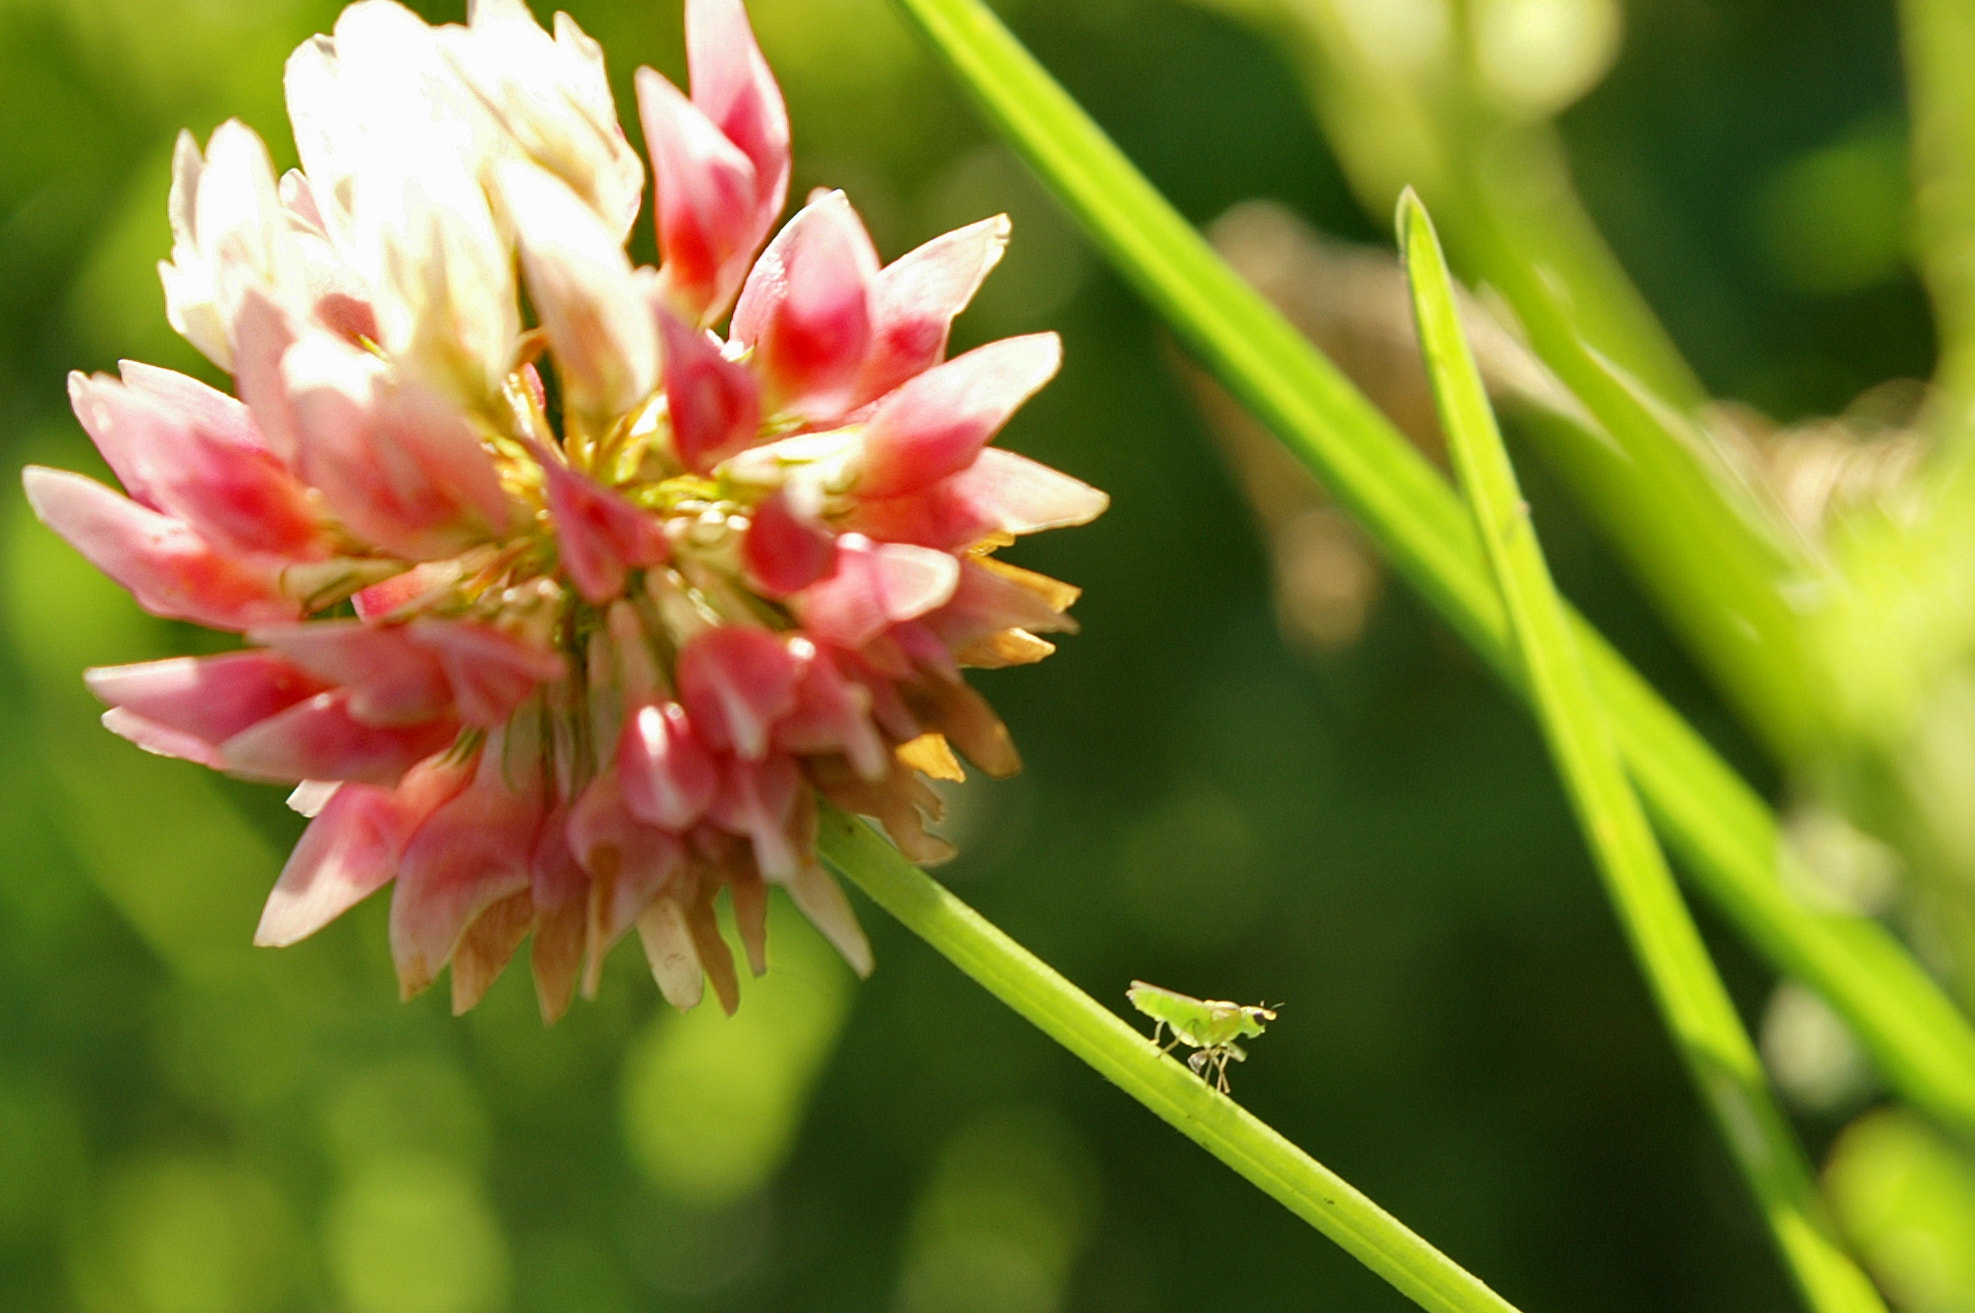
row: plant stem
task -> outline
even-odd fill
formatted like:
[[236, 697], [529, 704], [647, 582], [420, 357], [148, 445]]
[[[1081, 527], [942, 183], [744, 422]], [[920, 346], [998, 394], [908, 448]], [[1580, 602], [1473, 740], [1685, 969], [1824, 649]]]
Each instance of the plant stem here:
[[[1469, 518], [1446, 482], [1308, 342], [1213, 252], [979, 0], [894, 0], [931, 46], [1099, 246], [1202, 359], [1359, 520], [1395, 567], [1513, 688], [1523, 680], [1506, 617]], [[1975, 1030], [1890, 933], [1868, 918], [1816, 911], [1796, 899], [1780, 878], [1787, 862], [1775, 818], [1761, 799], [1588, 624], [1576, 619], [1579, 642], [1629, 768], [1648, 806], [1699, 887], [1762, 954], [1821, 994], [1852, 1026], [1888, 1081], [1916, 1104], [1975, 1142]]]
[[1622, 927], [1689, 1071], [1768, 1223], [1774, 1242], [1807, 1305], [1818, 1313], [1884, 1313], [1878, 1294], [1832, 1234], [1820, 1208], [1810, 1166], [1769, 1086], [1757, 1054], [1696, 928], [1625, 771], [1578, 650], [1460, 322], [1452, 281], [1425, 207], [1408, 191], [1398, 203], [1399, 233], [1421, 345], [1450, 451], [1511, 623], [1541, 729]]
[[819, 849], [829, 864], [998, 999], [1128, 1094], [1328, 1237], [1422, 1308], [1448, 1313], [1514, 1313], [1514, 1307], [1322, 1164], [1161, 1051], [1152, 1041], [1054, 971], [905, 859], [863, 821], [825, 805], [819, 821]]

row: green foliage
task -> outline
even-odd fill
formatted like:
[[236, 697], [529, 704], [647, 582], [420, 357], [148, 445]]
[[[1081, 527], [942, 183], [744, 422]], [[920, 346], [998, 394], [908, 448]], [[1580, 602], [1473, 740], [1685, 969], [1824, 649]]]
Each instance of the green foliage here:
[[[1470, 523], [1440, 476], [1304, 337], [1229, 269], [978, 0], [898, 0], [998, 123], [1134, 282], [1236, 394], [1360, 521], [1401, 574], [1513, 685], [1522, 678], [1507, 621]], [[1774, 818], [1730, 768], [1586, 624], [1578, 636], [1619, 745], [1649, 807], [1701, 886], [1759, 950], [1815, 987], [1853, 1025], [1889, 1077], [1951, 1124], [1975, 1134], [1975, 1030], [1892, 938], [1868, 919], [1810, 909], [1783, 885], [1787, 864]], [[1661, 429], [1650, 397], [1640, 395], [1573, 334], [1570, 347], [1637, 442], [1623, 457], [1663, 472], [1682, 489], [1676, 510], [1707, 496], [1693, 467], [1667, 465], [1677, 436]], [[1739, 610], [1722, 617], [1746, 652], [1760, 651], [1767, 628]], [[1733, 572], [1735, 552], [1717, 573], [1718, 550], [1688, 561], [1711, 582]], [[1772, 617], [1785, 600], [1750, 583], [1746, 594]], [[1654, 532], [1684, 533], [1686, 524], [1669, 514]], [[1717, 525], [1736, 519], [1735, 507], [1716, 503]]]
[[1875, 1290], [1826, 1228], [1809, 1168], [1675, 882], [1620, 760], [1552, 579], [1461, 324], [1452, 281], [1427, 211], [1412, 192], [1405, 192], [1398, 205], [1399, 246], [1412, 293], [1421, 349], [1457, 472], [1511, 621], [1536, 716], [1611, 899], [1669, 1032], [1770, 1226], [1772, 1239], [1809, 1308], [1823, 1312], [1884, 1310]]
[[[1513, 1313], [1513, 1306], [1341, 1178], [1284, 1139], [1279, 1133], [1170, 1061], [1140, 1035], [911, 864], [861, 820], [829, 808], [822, 817], [818, 849], [827, 861], [891, 914], [1015, 1012], [1336, 1243], [1420, 1307], [1438, 1313]], [[1236, 1010], [1235, 1033], [1259, 1033], [1260, 1025]]]
[[[866, 906], [880, 970], [848, 993], [783, 960], [693, 1070], [678, 1036], [731, 1023], [663, 1014], [633, 953], [614, 963], [602, 999], [543, 1032], [524, 979], [503, 981], [465, 1022], [393, 997], [380, 906], [280, 954], [248, 949], [256, 907], [299, 825], [273, 794], [144, 757], [96, 729], [76, 669], [186, 649], [188, 633], [146, 619], [30, 522], [15, 499], [0, 526], [0, 1102], [0, 1306], [40, 1309], [685, 1309], [990, 1308], [1398, 1307], [1394, 1293], [1267, 1198], [1190, 1151]], [[1019, 560], [1087, 584], [1082, 633], [1040, 671], [986, 677], [1030, 764], [1017, 782], [957, 791], [955, 887], [1099, 994], [1136, 972], [1296, 1001], [1296, 1019], [1243, 1082], [1243, 1099], [1529, 1308], [1765, 1310], [1790, 1306], [1748, 1207], [1715, 1177], [1713, 1151], [1592, 883], [1546, 762], [1511, 709], [1427, 614], [1388, 596], [1356, 649], [1308, 662], [1279, 643], [1250, 526], [1142, 313], [880, 0], [755, 0], [764, 42], [789, 91], [799, 138], [797, 187], [848, 185], [885, 253], [1005, 206], [1017, 220], [1009, 258], [959, 329], [960, 344], [1048, 326], [1065, 332], [1068, 366], [1007, 440], [1115, 493], [1114, 513], [1075, 543], [1023, 545]], [[1564, 273], [1585, 335], [1663, 397], [1743, 396], [1786, 418], [1836, 409], [1870, 381], [1928, 370], [1930, 335], [1918, 284], [1895, 270], [1847, 294], [1810, 291], [1765, 253], [1806, 211], [1766, 200], [1796, 160], [1900, 117], [1892, 20], [1857, 4], [1636, 6], [1610, 76], [1555, 126], [1546, 117], [1605, 70], [1615, 7], [1581, 0], [1494, 0], [1490, 100], [1469, 122], [1516, 128], [1493, 204], [1554, 195], [1566, 149], [1585, 199], [1511, 209], [1510, 235]], [[288, 156], [278, 97], [281, 59], [337, 5], [13, 0], [0, 17], [0, 436], [13, 460], [91, 460], [62, 400], [62, 373], [130, 356], [203, 369], [165, 328], [152, 264], [165, 253], [162, 170], [174, 132], [241, 114]], [[1345, 85], [1313, 131], [1310, 34], [1274, 27], [1290, 62], [1243, 28], [1170, 0], [1015, 0], [997, 7], [1193, 223], [1261, 194], [1347, 235], [1374, 236], [1346, 187], [1368, 160], [1387, 170], [1378, 218], [1436, 138], [1412, 96]], [[1545, 480], [1530, 485], [1565, 587], [1639, 665], [1637, 679], [1583, 632], [1610, 714], [1635, 730], [1647, 798], [1704, 886], [1763, 954], [1842, 1001], [1889, 1085], [1944, 1124], [1973, 1127], [1955, 1013], [1875, 922], [1803, 908], [1775, 818], [1657, 698], [1657, 685], [1738, 763], [1755, 757]], [[1965, 1235], [1947, 1144], [1911, 1119], [1854, 1199], [1844, 1137], [1831, 1177], [1838, 1214], [1889, 1291], [1919, 1308], [1932, 1297], [1925, 1257]], [[1807, 661], [1858, 672], [1838, 704], [1862, 706], [1951, 613], [1955, 506], [1944, 498], [1930, 533], [1871, 567], [1891, 579], [1939, 564], [1927, 601], [1873, 600], [1897, 645], [1860, 626]], [[651, 1108], [706, 1115], [671, 1079], [754, 1084], [758, 1117], [713, 1192], [676, 1192]], [[647, 5], [568, 4], [608, 51], [622, 106], [637, 62], [682, 73], [676, 21]], [[1478, 552], [1442, 551], [1461, 508], [1434, 486], [1419, 552], [1465, 561], [1467, 597], [1492, 595]], [[1565, 55], [1507, 59], [1529, 14], [1567, 12]], [[779, 993], [830, 996], [822, 1037], [787, 1044]], [[1916, 94], [1960, 94], [1966, 62], [1946, 40]], [[1726, 946], [1722, 969], [1747, 1010], [1770, 977]], [[1662, 333], [1588, 223], [1593, 214], [1671, 332]], [[1232, 1255], [1211, 1283], [1173, 1254]], [[1462, 271], [1489, 275], [1468, 235], [1452, 242]], [[1909, 738], [1860, 734], [1882, 764]], [[736, 1057], [776, 1050], [769, 1081]], [[1945, 723], [1921, 698], [1907, 726]], [[1455, 12], [1433, 1], [1357, 9]]]
[[1955, 1313], [1975, 1307], [1975, 1253], [1966, 1242], [1975, 1231], [1975, 1162], [1912, 1116], [1891, 1109], [1875, 1112], [1848, 1128], [1835, 1146], [1828, 1172], [1833, 1209], [1884, 1287], [1903, 1307], [1921, 1313]]

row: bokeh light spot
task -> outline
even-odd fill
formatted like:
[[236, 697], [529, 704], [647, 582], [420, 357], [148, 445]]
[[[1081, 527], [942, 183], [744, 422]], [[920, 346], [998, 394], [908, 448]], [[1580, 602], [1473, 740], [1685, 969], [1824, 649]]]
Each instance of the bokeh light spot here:
[[1059, 1117], [1045, 1110], [1025, 1108], [990, 1112], [962, 1130], [942, 1153], [916, 1207], [897, 1305], [903, 1313], [1048, 1313], [1062, 1306], [1065, 1285], [1095, 1217], [1097, 1174], [1081, 1141]]
[[1905, 266], [1909, 217], [1904, 138], [1896, 125], [1873, 119], [1858, 126], [1833, 143], [1798, 156], [1781, 166], [1762, 188], [1757, 211], [1758, 234], [1772, 268], [1791, 287], [1814, 294], [1835, 294], [1868, 288], [1896, 276]]
[[326, 1140], [347, 1167], [355, 1168], [370, 1159], [386, 1159], [405, 1153], [430, 1153], [461, 1165], [477, 1167], [485, 1162], [489, 1132], [485, 1113], [475, 1089], [454, 1066], [436, 1057], [406, 1056], [381, 1062], [357, 1071], [330, 1097], [325, 1116]]
[[509, 1259], [503, 1234], [476, 1182], [459, 1165], [427, 1153], [372, 1159], [350, 1174], [325, 1217], [327, 1255], [333, 1276], [351, 1313], [483, 1313], [503, 1306], [509, 1285]]
[[1118, 849], [1117, 876], [1125, 909], [1135, 924], [1174, 945], [1205, 949], [1225, 945], [1249, 925], [1260, 910], [1267, 892], [1248, 817], [1227, 795], [1203, 785], [1174, 793], [1159, 809], [1139, 818], [1125, 829]]
[[1827, 1185], [1835, 1213], [1884, 1289], [1907, 1313], [1959, 1313], [1975, 1305], [1975, 1164], [1914, 1116], [1898, 1111], [1877, 1111], [1856, 1122], [1839, 1139], [1827, 1168]]
[[632, 1049], [625, 1064], [623, 1091], [624, 1132], [631, 1154], [652, 1184], [672, 1199], [701, 1208], [718, 1208], [743, 1199], [764, 1184], [786, 1157], [816, 1074], [834, 1047], [848, 1006], [849, 972], [802, 918], [777, 898], [770, 919], [771, 970], [762, 979], [745, 982], [743, 1007], [730, 1019], [709, 1001], [690, 1014], [661, 1013]]
[[293, 1233], [281, 1197], [260, 1177], [234, 1166], [193, 1157], [163, 1157], [131, 1164], [106, 1186], [105, 1210], [112, 1263], [128, 1307], [148, 1313], [246, 1313], [281, 1306]]

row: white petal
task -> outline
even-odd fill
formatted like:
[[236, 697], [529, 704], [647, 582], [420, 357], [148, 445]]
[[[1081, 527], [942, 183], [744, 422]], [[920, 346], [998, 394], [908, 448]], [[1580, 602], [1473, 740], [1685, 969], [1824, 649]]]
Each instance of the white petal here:
[[294, 282], [298, 265], [289, 243], [290, 221], [280, 202], [271, 160], [258, 135], [235, 119], [215, 129], [203, 157], [190, 135], [181, 134], [174, 151], [174, 175], [169, 206], [174, 242], [171, 262], [160, 266], [169, 323], [217, 364], [232, 368], [231, 329], [241, 294], [250, 287], [277, 293]]
[[630, 263], [614, 235], [581, 199], [554, 176], [532, 165], [511, 161], [499, 171], [500, 192], [518, 237], [529, 292], [548, 335], [572, 408], [604, 422], [632, 409], [648, 396], [657, 383], [658, 351], [655, 320]]
[[621, 243], [628, 234], [642, 201], [644, 167], [623, 133], [606, 75], [601, 48], [565, 14], [557, 14], [553, 39], [538, 26], [521, 0], [479, 0], [471, 6], [469, 27], [441, 29], [441, 46], [461, 80], [478, 96], [484, 109], [505, 135], [512, 150], [559, 177], [587, 203]]
[[473, 404], [496, 394], [512, 366], [520, 325], [510, 248], [498, 229], [480, 186], [455, 158], [433, 157], [423, 161], [399, 160], [359, 178], [355, 194], [356, 246], [371, 271], [372, 302], [383, 348], [409, 377]]
[[843, 891], [834, 879], [818, 865], [801, 865], [785, 886], [800, 910], [836, 949], [859, 976], [868, 978], [874, 967], [874, 959], [868, 942]]
[[637, 926], [650, 969], [667, 1002], [681, 1011], [689, 1011], [701, 1001], [705, 989], [702, 965], [682, 910], [671, 898], [661, 897], [651, 902], [638, 918]]

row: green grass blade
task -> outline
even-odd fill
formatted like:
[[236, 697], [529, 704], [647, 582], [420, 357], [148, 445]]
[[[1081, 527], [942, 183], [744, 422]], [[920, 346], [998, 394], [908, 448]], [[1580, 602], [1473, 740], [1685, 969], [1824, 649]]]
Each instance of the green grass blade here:
[[1325, 1235], [1421, 1307], [1439, 1313], [1514, 1313], [1514, 1307], [1369, 1199], [1268, 1126], [1159, 1050], [1146, 1036], [1084, 993], [910, 863], [864, 822], [826, 805], [820, 817], [818, 847], [828, 863], [1002, 1002], [1131, 1096]]
[[[979, 0], [894, 0], [897, 5], [1109, 258], [1229, 387], [1359, 520], [1402, 576], [1512, 685], [1521, 685], [1507, 620], [1469, 518], [1444, 480], [1304, 338], [1222, 262]], [[1798, 903], [1778, 880], [1784, 854], [1775, 818], [1765, 804], [1589, 625], [1578, 622], [1579, 641], [1622, 751], [1652, 813], [1695, 882], [1750, 942], [1779, 968], [1815, 989], [1850, 1023], [1888, 1081], [1918, 1106], [1975, 1141], [1975, 1030], [1890, 934], [1870, 919], [1817, 912]]]
[[1772, 1237], [1808, 1307], [1820, 1313], [1862, 1313], [1885, 1308], [1870, 1282], [1846, 1254], [1823, 1219], [1809, 1164], [1768, 1084], [1762, 1065], [1703, 943], [1625, 770], [1579, 653], [1568, 614], [1555, 589], [1459, 319], [1451, 277], [1425, 209], [1410, 191], [1399, 202], [1398, 223], [1422, 350], [1449, 446], [1515, 634], [1536, 715], [1616, 912], [1671, 1035], [1771, 1229]]
[[1545, 461], [1559, 472], [1616, 546], [1658, 607], [1772, 749], [1787, 758], [1801, 752], [1818, 731], [1802, 617], [1789, 599], [1828, 584], [1824, 570], [1785, 526], [1783, 518], [1696, 424], [1596, 350], [1581, 332], [1575, 307], [1566, 304], [1540, 264], [1528, 263], [1530, 240], [1494, 239], [1501, 217], [1477, 205], [1472, 210], [1468, 245], [1479, 253], [1468, 266], [1508, 301], [1532, 348], [1596, 422], [1594, 428], [1532, 416], [1527, 428]]
[[1898, 4], [1913, 138], [1912, 157], [1919, 265], [1930, 294], [1940, 346], [1936, 382], [1942, 394], [1930, 409], [1951, 427], [1939, 435], [1964, 449], [1975, 437], [1965, 418], [1968, 400], [1975, 395], [1975, 81], [1968, 72], [1975, 64], [1975, 11], [1963, 0], [1903, 0]]

